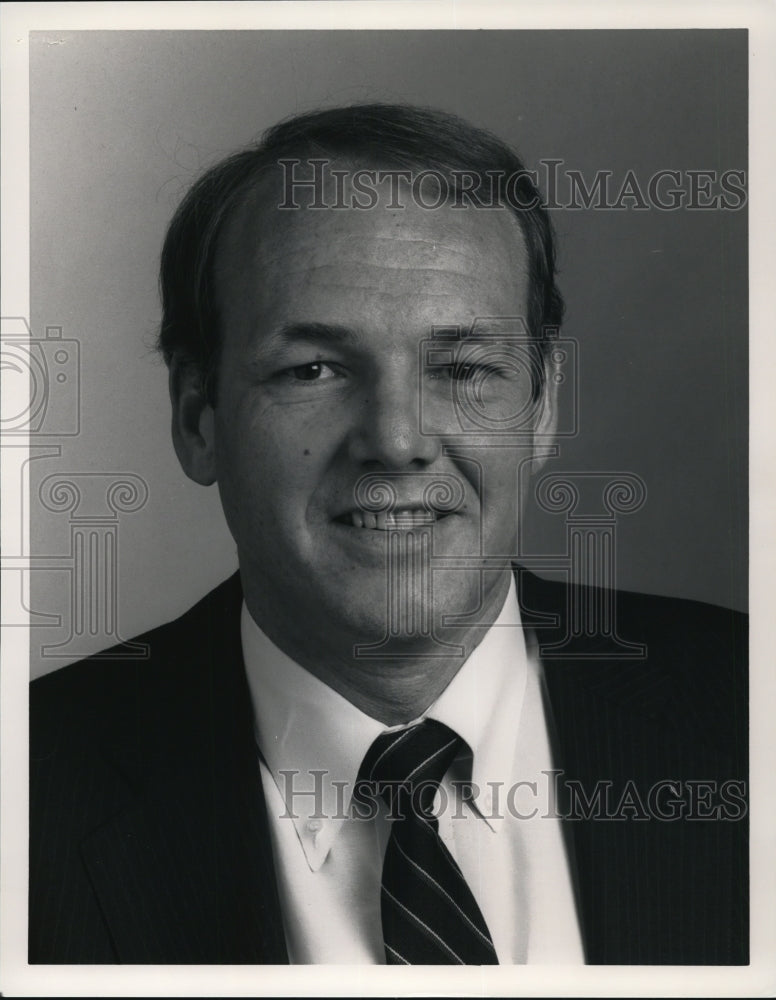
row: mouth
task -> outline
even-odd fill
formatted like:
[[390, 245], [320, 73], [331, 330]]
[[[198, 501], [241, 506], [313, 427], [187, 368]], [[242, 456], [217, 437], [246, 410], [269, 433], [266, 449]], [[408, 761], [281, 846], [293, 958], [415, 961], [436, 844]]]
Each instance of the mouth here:
[[374, 513], [356, 509], [344, 513], [334, 518], [334, 522], [350, 527], [371, 530], [383, 531], [392, 530], [408, 530], [420, 527], [429, 527], [451, 515], [446, 512], [415, 508], [399, 508], [389, 513], [385, 512]]

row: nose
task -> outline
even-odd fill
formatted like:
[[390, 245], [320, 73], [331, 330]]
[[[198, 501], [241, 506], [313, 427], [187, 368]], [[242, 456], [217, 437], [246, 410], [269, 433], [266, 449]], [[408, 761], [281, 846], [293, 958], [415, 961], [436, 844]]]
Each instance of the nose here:
[[408, 374], [395, 373], [370, 387], [362, 400], [349, 440], [349, 452], [351, 460], [360, 465], [392, 470], [426, 467], [440, 455], [441, 443], [436, 435], [420, 432], [419, 387], [416, 379]]

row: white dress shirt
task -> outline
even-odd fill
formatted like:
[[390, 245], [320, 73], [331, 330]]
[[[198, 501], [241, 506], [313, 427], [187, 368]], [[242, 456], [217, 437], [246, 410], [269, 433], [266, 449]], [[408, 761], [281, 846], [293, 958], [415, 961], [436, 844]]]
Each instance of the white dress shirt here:
[[[513, 580], [501, 614], [443, 692], [424, 714], [452, 728], [468, 745], [448, 770], [436, 798], [440, 836], [460, 867], [488, 925], [500, 963], [584, 963], [570, 868], [559, 823], [551, 807], [552, 758], [543, 702], [541, 666], [537, 655], [527, 652]], [[241, 627], [243, 651], [255, 714], [257, 738], [289, 958], [292, 963], [384, 963], [380, 910], [381, 864], [391, 829], [384, 810], [369, 822], [349, 815], [352, 789], [367, 750], [376, 737], [392, 728], [368, 716], [279, 650], [258, 627], [243, 604]], [[480, 794], [463, 802], [459, 782], [471, 779]]]

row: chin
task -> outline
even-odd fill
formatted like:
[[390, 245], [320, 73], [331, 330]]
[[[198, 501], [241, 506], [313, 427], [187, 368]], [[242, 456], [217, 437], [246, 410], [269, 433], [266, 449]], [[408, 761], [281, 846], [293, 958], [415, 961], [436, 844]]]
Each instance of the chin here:
[[[431, 634], [440, 637], [443, 631], [442, 623], [445, 616], [477, 614], [480, 603], [480, 573], [455, 571], [446, 573], [438, 572], [433, 575], [436, 585], [427, 599], [423, 599], [421, 586], [409, 587], [409, 580], [397, 581], [391, 595], [384, 574], [377, 582], [358, 578], [363, 574], [352, 574], [353, 585], [319, 605], [322, 609], [320, 627], [330, 632], [338, 631], [351, 637], [354, 645], [366, 645], [390, 641], [390, 648], [418, 654], [427, 648]], [[459, 642], [460, 628], [447, 629], [446, 642]]]

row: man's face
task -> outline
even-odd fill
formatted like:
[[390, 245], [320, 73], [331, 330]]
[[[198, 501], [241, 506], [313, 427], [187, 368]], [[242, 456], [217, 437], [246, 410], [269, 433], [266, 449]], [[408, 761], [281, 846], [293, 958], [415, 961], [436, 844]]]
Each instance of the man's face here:
[[[484, 431], [462, 438], [454, 389], [463, 379], [478, 377], [490, 413], [514, 413], [532, 391], [524, 369], [504, 363], [504, 344], [492, 372], [480, 355], [476, 371], [448, 366], [424, 367], [419, 345], [440, 325], [467, 328], [478, 317], [526, 317], [528, 284], [524, 245], [516, 219], [505, 212], [444, 207], [430, 212], [403, 198], [404, 210], [276, 210], [273, 198], [255, 194], [230, 223], [218, 249], [216, 277], [222, 343], [213, 420], [215, 471], [227, 520], [237, 544], [246, 597], [253, 615], [276, 641], [290, 630], [333, 644], [377, 641], [385, 633], [388, 584], [386, 553], [391, 522], [359, 511], [353, 490], [365, 473], [396, 476], [397, 510], [419, 508], [429, 473], [456, 477], [464, 502], [455, 513], [437, 517], [432, 526], [434, 556], [514, 555], [518, 519], [517, 452]], [[508, 580], [505, 570], [483, 574], [458, 568], [433, 572], [433, 614], [476, 612], [483, 581], [483, 608], [495, 608]], [[414, 557], [421, 558], [420, 532], [404, 527], [399, 543]], [[461, 446], [454, 455], [445, 450], [452, 441]]]

